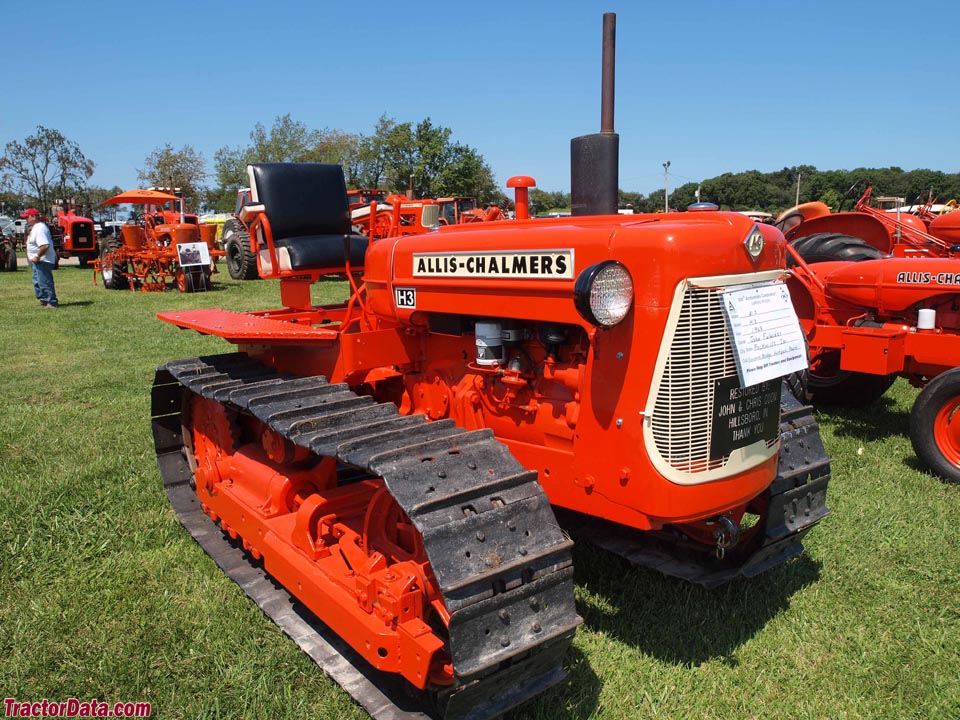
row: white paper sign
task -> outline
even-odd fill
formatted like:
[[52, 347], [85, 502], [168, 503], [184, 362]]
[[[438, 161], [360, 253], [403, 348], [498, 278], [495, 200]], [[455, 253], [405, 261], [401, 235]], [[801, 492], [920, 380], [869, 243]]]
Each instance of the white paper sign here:
[[742, 287], [720, 290], [728, 330], [733, 340], [733, 348], [740, 382], [743, 388], [790, 374], [808, 367], [805, 338], [785, 284], [779, 280]]
[[178, 257], [179, 264], [184, 267], [210, 264], [210, 257], [209, 250], [205, 242], [197, 242], [193, 243], [181, 243], [177, 245]]

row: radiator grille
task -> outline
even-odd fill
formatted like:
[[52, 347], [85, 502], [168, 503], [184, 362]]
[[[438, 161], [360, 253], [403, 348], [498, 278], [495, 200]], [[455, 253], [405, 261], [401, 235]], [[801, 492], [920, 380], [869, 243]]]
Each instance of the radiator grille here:
[[94, 246], [94, 237], [93, 224], [85, 222], [76, 222], [73, 226], [72, 238], [73, 248], [78, 249], [92, 249]]
[[690, 474], [702, 473], [723, 466], [730, 456], [710, 459], [710, 441], [712, 433], [712, 413], [714, 398], [714, 380], [738, 374], [719, 294], [716, 290], [690, 287], [685, 292], [679, 318], [657, 394], [651, 424], [656, 447], [662, 458], [676, 470]]

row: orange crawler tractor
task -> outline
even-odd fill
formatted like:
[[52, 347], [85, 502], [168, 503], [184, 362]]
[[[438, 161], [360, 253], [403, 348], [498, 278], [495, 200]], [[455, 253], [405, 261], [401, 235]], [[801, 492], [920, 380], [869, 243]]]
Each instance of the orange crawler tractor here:
[[[612, 119], [612, 61], [604, 95], [603, 133], [573, 139], [573, 218], [450, 225], [435, 232], [374, 240], [352, 232], [343, 173], [335, 164], [262, 164], [249, 167], [252, 201], [243, 210], [261, 277], [279, 279], [282, 308], [246, 314], [213, 309], [162, 313], [161, 320], [233, 342], [237, 352], [170, 362], [158, 369], [151, 399], [155, 446], [166, 492], [181, 521], [202, 546], [289, 635], [378, 719], [415, 707], [446, 720], [495, 717], [562, 679], [564, 654], [580, 621], [574, 604], [571, 542], [554, 515], [555, 506], [572, 530], [644, 565], [709, 586], [758, 573], [801, 552], [803, 535], [824, 516], [829, 467], [811, 411], [782, 390], [781, 376], [805, 360], [802, 334], [784, 285], [786, 243], [777, 228], [756, 225], [743, 215], [716, 211], [638, 216], [617, 215], [617, 145]], [[331, 273], [348, 277], [351, 295], [343, 304], [314, 306], [310, 284]], [[613, 15], [604, 17], [605, 55], [613, 46]], [[526, 186], [517, 190], [518, 219], [527, 217]]]

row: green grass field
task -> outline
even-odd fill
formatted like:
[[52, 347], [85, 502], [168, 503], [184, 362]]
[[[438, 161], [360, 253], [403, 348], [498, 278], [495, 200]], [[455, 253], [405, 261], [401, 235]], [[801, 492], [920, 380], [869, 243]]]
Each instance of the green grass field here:
[[[155, 319], [159, 311], [199, 307], [266, 308], [278, 305], [278, 286], [271, 282], [237, 283], [221, 272], [211, 292], [191, 295], [108, 291], [93, 283], [93, 271], [65, 265], [55, 274], [61, 309], [41, 310], [33, 298], [29, 268], [0, 275], [0, 357], [4, 371], [0, 389], [0, 693], [21, 700], [76, 698], [152, 702], [155, 718], [361, 718], [368, 717], [262, 614], [183, 531], [166, 502], [152, 448], [148, 396], [155, 367], [170, 359], [232, 350], [224, 341], [177, 329]], [[806, 555], [753, 580], [709, 591], [638, 569], [584, 545], [575, 549], [577, 608], [585, 620], [568, 658], [569, 680], [509, 714], [510, 718], [960, 718], [960, 487], [944, 484], [919, 467], [907, 436], [908, 412], [916, 391], [900, 380], [885, 398], [869, 410], [818, 415], [825, 445], [835, 459], [828, 501], [834, 513], [808, 535]], [[321, 283], [322, 293], [343, 291], [336, 283]]]

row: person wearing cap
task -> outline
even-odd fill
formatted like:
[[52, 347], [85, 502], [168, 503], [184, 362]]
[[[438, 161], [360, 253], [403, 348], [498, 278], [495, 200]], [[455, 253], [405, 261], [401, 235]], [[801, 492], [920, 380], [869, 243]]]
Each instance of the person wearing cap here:
[[56, 252], [53, 246], [51, 233], [46, 223], [41, 220], [39, 211], [34, 208], [29, 208], [20, 216], [28, 221], [29, 232], [26, 243], [27, 257], [33, 268], [33, 282], [36, 296], [42, 308], [57, 308], [59, 303], [56, 294], [54, 285], [53, 272], [56, 262]]

